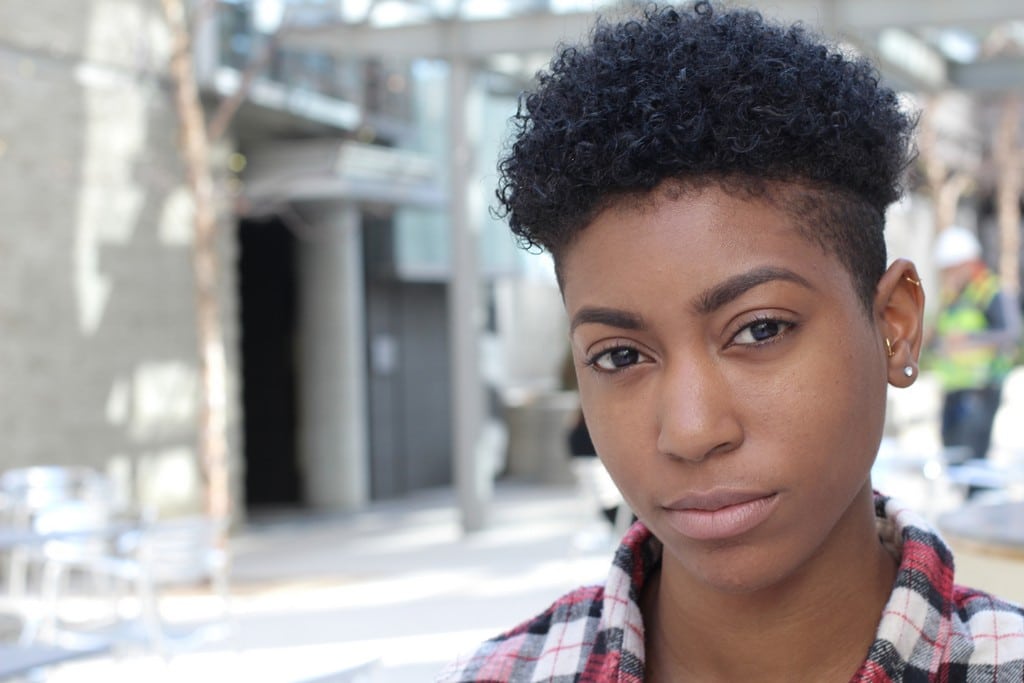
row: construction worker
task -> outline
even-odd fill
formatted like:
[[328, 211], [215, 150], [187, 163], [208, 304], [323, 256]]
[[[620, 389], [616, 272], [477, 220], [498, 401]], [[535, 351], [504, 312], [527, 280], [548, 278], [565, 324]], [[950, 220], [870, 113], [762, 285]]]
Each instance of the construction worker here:
[[961, 226], [951, 226], [941, 233], [935, 247], [935, 261], [940, 271], [942, 290], [940, 307], [930, 348], [933, 368], [944, 392], [941, 427], [942, 440], [945, 447], [967, 447], [967, 457], [981, 459], [988, 454], [995, 414], [999, 407], [1003, 381], [1012, 367], [1019, 340], [1021, 318], [1016, 299], [1002, 291], [998, 278], [983, 262], [981, 243], [971, 231]]

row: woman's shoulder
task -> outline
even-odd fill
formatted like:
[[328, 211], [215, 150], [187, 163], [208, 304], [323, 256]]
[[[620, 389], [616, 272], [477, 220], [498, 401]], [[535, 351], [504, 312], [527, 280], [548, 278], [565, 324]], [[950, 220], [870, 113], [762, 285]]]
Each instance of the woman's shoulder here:
[[[1024, 681], [1024, 606], [998, 597], [981, 590], [957, 585], [954, 590], [955, 637], [954, 648], [963, 652], [970, 652], [969, 665], [990, 667], [1006, 672], [1015, 668], [1020, 674], [1015, 680]], [[1012, 680], [1006, 677], [997, 680]]]
[[605, 587], [598, 585], [580, 587], [558, 598], [541, 613], [486, 641], [466, 655], [462, 656], [447, 666], [436, 679], [436, 683], [499, 683], [538, 680], [548, 680], [549, 667], [556, 666], [560, 675], [567, 666], [576, 672], [585, 664], [599, 626]]
[[993, 629], [1003, 632], [1007, 629], [1012, 629], [1008, 632], [1017, 636], [1024, 647], [1024, 606], [978, 589], [957, 584], [954, 588], [954, 610], [963, 622], [981, 625], [989, 624]]

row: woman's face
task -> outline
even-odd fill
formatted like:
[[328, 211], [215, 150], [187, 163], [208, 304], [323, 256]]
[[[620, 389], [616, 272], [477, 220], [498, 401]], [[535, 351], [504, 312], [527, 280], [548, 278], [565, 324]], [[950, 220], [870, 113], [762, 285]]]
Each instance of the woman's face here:
[[861, 305], [848, 274], [837, 258], [799, 235], [793, 216], [767, 203], [736, 198], [714, 186], [673, 200], [660, 195], [645, 206], [624, 202], [600, 213], [561, 257], [563, 286], [584, 414], [599, 454], [632, 509], [665, 545], [667, 558], [696, 580], [726, 590], [743, 592], [769, 586], [790, 576], [830, 543], [864, 537], [863, 525], [873, 522], [854, 501], [870, 497], [869, 473], [882, 433], [888, 369], [882, 333]]

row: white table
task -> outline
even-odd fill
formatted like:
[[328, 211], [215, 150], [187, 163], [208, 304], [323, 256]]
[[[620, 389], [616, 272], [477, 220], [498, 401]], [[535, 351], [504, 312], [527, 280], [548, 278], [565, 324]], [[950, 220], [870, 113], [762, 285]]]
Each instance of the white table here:
[[96, 538], [103, 538], [112, 539], [124, 534], [140, 529], [140, 522], [136, 520], [116, 520], [99, 528], [79, 529], [44, 533], [22, 526], [0, 523], [0, 551], [23, 547], [30, 547], [39, 546], [52, 541], [69, 541]]
[[996, 551], [1018, 557], [1024, 557], [1024, 501], [999, 503], [969, 503], [960, 508], [941, 515], [938, 520], [938, 526], [943, 533], [957, 539], [963, 540], [988, 550]]
[[76, 660], [104, 654], [109, 651], [109, 647], [98, 647], [87, 649], [71, 649], [39, 644], [21, 645], [6, 643], [0, 643], [0, 681], [23, 677], [40, 669], [67, 663]]

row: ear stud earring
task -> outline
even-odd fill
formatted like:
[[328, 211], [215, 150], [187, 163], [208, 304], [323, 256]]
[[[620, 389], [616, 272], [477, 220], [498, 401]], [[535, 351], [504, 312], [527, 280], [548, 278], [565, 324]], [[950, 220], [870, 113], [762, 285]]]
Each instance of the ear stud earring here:
[[884, 341], [886, 348], [888, 357], [891, 358], [896, 354], [889, 339], [886, 337]]
[[914, 377], [915, 369], [909, 364], [903, 367], [903, 374], [908, 378]]
[[914, 285], [919, 287], [921, 286], [921, 282], [917, 280], [916, 280], [908, 275], [904, 275], [903, 278], [904, 279], [910, 283]]

